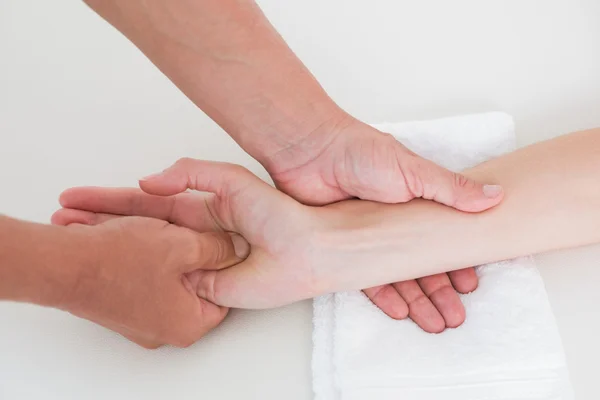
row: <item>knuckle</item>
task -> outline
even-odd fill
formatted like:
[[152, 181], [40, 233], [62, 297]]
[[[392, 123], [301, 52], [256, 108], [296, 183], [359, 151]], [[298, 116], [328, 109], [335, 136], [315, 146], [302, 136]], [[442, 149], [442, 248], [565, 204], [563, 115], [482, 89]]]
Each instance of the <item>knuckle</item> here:
[[232, 170], [235, 174], [245, 178], [256, 178], [256, 175], [255, 175], [247, 168], [241, 165], [235, 164], [229, 164], [232, 166]]
[[[198, 160], [193, 158], [187, 157], [183, 157], [176, 161], [172, 168], [181, 171], [182, 173], [189, 174], [194, 170], [201, 161]], [[189, 176], [188, 179], [190, 179]]]
[[230, 172], [232, 176], [234, 176], [238, 179], [242, 179], [246, 180], [251, 178], [255, 178], [255, 175], [249, 170], [245, 167], [240, 165], [232, 164], [230, 164]]
[[473, 186], [473, 182], [463, 175], [457, 173], [453, 173], [453, 186], [457, 189], [467, 189], [472, 187]]
[[195, 160], [189, 157], [185, 157], [178, 159], [175, 164], [176, 166], [183, 167], [190, 166]]
[[456, 207], [459, 203], [462, 197], [467, 193], [474, 189], [476, 185], [475, 182], [469, 179], [463, 175], [457, 173], [453, 173], [452, 185], [448, 195], [447, 205], [452, 207]]
[[241, 174], [246, 174], [251, 172], [245, 167], [237, 164], [236, 164], [230, 164], [230, 167], [231, 171]]

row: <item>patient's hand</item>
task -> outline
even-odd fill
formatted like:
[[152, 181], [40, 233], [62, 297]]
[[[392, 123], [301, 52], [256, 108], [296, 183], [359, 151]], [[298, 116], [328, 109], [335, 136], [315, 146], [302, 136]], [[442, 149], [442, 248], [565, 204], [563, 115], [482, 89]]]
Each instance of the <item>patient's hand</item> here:
[[[183, 159], [160, 175], [150, 177], [140, 182], [141, 186], [147, 193], [134, 189], [77, 188], [66, 191], [61, 197], [61, 204], [67, 208], [57, 212], [53, 221], [63, 224], [71, 222], [87, 223], [103, 216], [99, 213], [148, 216], [161, 219], [202, 232], [212, 230], [222, 230], [241, 233], [253, 247], [247, 260], [233, 267], [220, 271], [198, 271], [194, 277], [200, 282], [198, 294], [220, 305], [248, 308], [273, 307], [338, 289], [361, 288], [360, 275], [364, 275], [365, 266], [378, 261], [370, 254], [361, 254], [363, 265], [354, 267], [353, 248], [349, 250], [346, 241], [334, 232], [332, 242], [330, 233], [339, 228], [347, 235], [356, 236], [349, 226], [360, 220], [366, 209], [377, 211], [382, 205], [359, 201], [317, 208], [303, 206], [268, 185], [243, 168], [229, 164]], [[421, 286], [414, 280], [399, 284], [399, 290], [410, 304], [411, 318], [426, 331], [439, 332], [447, 326], [459, 325], [464, 318], [464, 310], [447, 279], [445, 275], [421, 280]], [[445, 322], [427, 297], [421, 293], [422, 286], [447, 319], [459, 322], [454, 324]], [[187, 188], [214, 193], [208, 194], [184, 192]], [[354, 269], [363, 266], [362, 274], [353, 274]], [[381, 293], [383, 301], [388, 296], [394, 301], [393, 295]], [[367, 274], [376, 275], [376, 270], [366, 270]], [[403, 265], [392, 265], [396, 269], [402, 269]], [[75, 212], [69, 208], [88, 210]], [[354, 205], [360, 207], [355, 213]]]

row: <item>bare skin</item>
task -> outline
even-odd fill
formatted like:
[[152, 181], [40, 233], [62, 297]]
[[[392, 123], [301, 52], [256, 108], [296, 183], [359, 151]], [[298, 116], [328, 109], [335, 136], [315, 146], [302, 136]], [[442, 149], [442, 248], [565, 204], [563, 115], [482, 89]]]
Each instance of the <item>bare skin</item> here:
[[[49, 226], [20, 221], [0, 216], [0, 300], [27, 302], [61, 309], [90, 320], [119, 333], [143, 347], [152, 348], [167, 344], [183, 347], [191, 345], [225, 318], [228, 310], [196, 296], [199, 281], [193, 271], [200, 269], [217, 269], [233, 265], [247, 255], [248, 247], [244, 241], [234, 249], [232, 238], [227, 234], [211, 232], [202, 234], [155, 219], [139, 217], [126, 217], [97, 224], [93, 227], [75, 224], [68, 227]], [[236, 243], [240, 243], [240, 238], [235, 238]], [[236, 256], [235, 249], [241, 256]]]
[[[498, 183], [505, 188], [506, 198], [497, 208], [478, 214], [461, 212], [434, 202], [417, 199], [406, 204], [384, 204], [367, 201], [350, 200], [323, 207], [307, 207], [271, 187], [240, 166], [188, 159], [184, 159], [159, 174], [140, 181], [141, 190], [130, 189], [77, 188], [66, 191], [60, 199], [64, 208], [54, 215], [53, 222], [60, 224], [79, 223], [93, 225], [125, 215], [140, 215], [162, 219], [200, 231], [211, 229], [239, 233], [251, 246], [249, 258], [234, 266], [219, 270], [197, 272], [198, 295], [220, 305], [231, 307], [261, 308], [278, 306], [332, 291], [356, 289], [459, 269], [464, 265], [476, 265], [528, 254], [600, 242], [600, 187], [597, 182], [600, 165], [600, 129], [572, 134], [535, 144], [463, 172], [470, 177]], [[428, 331], [437, 332], [452, 324], [452, 320], [433, 324], [414, 316]], [[443, 301], [442, 290], [450, 290], [447, 286], [432, 287], [426, 292], [432, 301]], [[407, 303], [423, 302], [420, 291], [408, 291], [414, 296], [404, 298]], [[212, 194], [183, 193], [187, 188]], [[456, 315], [455, 325], [459, 325], [465, 315]]]
[[[484, 191], [483, 185], [465, 176], [454, 174], [415, 155], [388, 135], [361, 122], [344, 112], [327, 94], [310, 72], [293, 53], [253, 0], [85, 0], [88, 5], [120, 31], [148, 57], [175, 85], [220, 126], [246, 151], [267, 169], [278, 188], [304, 204], [323, 205], [354, 197], [388, 203], [405, 202], [418, 197], [433, 200], [466, 212], [478, 212], [497, 205], [502, 199], [502, 191], [494, 186]], [[464, 309], [455, 291], [468, 292], [477, 288], [477, 277], [472, 268], [406, 282], [367, 289], [365, 293], [385, 312], [393, 318], [404, 318], [409, 314], [417, 321], [430, 320], [435, 324], [451, 318], [451, 327], [457, 323], [454, 315], [464, 315]], [[408, 306], [406, 300], [416, 292], [423, 301]], [[437, 287], [443, 288], [433, 300], [426, 294]]]

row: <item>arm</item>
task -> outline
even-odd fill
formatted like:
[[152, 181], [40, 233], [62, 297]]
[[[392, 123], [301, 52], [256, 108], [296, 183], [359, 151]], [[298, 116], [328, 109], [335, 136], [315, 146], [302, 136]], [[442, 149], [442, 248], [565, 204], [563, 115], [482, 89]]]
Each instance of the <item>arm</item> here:
[[[293, 53], [267, 19], [253, 0], [177, 0], [165, 1], [119, 0], [86, 0], [87, 4], [126, 36], [181, 90], [228, 133], [246, 151], [270, 170], [272, 157], [284, 149], [290, 148], [315, 131], [336, 124], [343, 113], [329, 97], [308, 70]], [[311, 152], [321, 150], [327, 139], [322, 135], [316, 135], [311, 142]], [[277, 160], [285, 162], [285, 156]]]
[[62, 307], [66, 299], [71, 295], [80, 270], [89, 258], [85, 253], [88, 245], [80, 235], [74, 235], [69, 229], [20, 221], [0, 216], [0, 300], [10, 300], [34, 303], [45, 306]]
[[[0, 299], [33, 303], [62, 309], [106, 327], [147, 348], [154, 348], [166, 343], [178, 346], [190, 345], [223, 320], [228, 310], [198, 298], [196, 291], [198, 280], [195, 271], [204, 268], [221, 268], [241, 261], [235, 254], [232, 239], [227, 235], [213, 232], [200, 234], [187, 229], [173, 226], [164, 221], [142, 218], [121, 218], [117, 220], [105, 215], [85, 222], [92, 227], [76, 226], [64, 227], [36, 224], [0, 217]], [[244, 257], [244, 243], [237, 242], [236, 250]]]
[[[218, 271], [203, 271], [198, 294], [220, 305], [245, 308], [272, 307], [333, 291], [359, 289], [389, 282], [398, 281], [539, 252], [600, 242], [600, 130], [589, 130], [532, 145], [483, 164], [465, 172], [469, 176], [486, 179], [505, 186], [506, 199], [499, 207], [477, 214], [465, 213], [430, 201], [414, 200], [406, 204], [386, 204], [357, 200], [350, 200], [323, 207], [304, 207], [263, 182], [244, 168], [229, 164], [183, 159], [163, 172], [140, 182], [144, 192], [88, 188], [76, 189], [66, 192], [61, 199], [63, 206], [98, 212], [152, 216], [193, 227], [198, 212], [212, 216], [212, 223], [220, 229], [241, 233], [251, 245], [250, 255], [243, 263]], [[184, 193], [187, 188], [214, 193], [209, 199]], [[83, 221], [60, 217], [63, 223]], [[57, 216], [72, 212], [64, 208]]]
[[536, 253], [600, 242], [600, 128], [572, 134], [535, 144], [490, 161], [464, 172], [466, 176], [500, 184], [505, 188], [505, 199], [499, 206], [480, 214], [463, 213], [431, 202], [416, 200], [404, 205], [389, 205], [352, 201], [336, 204], [317, 211], [326, 221], [329, 228], [318, 241], [327, 242], [332, 256], [325, 264], [334, 266], [332, 273], [335, 277], [334, 289], [354, 289], [396, 280], [402, 280], [449, 270]]

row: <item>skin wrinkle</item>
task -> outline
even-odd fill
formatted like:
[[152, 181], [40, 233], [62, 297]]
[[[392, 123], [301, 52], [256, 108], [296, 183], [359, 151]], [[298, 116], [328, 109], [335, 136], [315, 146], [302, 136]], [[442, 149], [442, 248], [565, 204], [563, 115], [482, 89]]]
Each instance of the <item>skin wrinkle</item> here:
[[[293, 167], [287, 169], [277, 170], [277, 168], [269, 168], [273, 176], [277, 176], [287, 174], [301, 169], [317, 160], [329, 150], [333, 143], [337, 141], [340, 134], [343, 130], [343, 121], [333, 123], [335, 124], [327, 130], [327, 126], [333, 121], [333, 117], [331, 120], [326, 120], [322, 121], [305, 136], [301, 138], [296, 142], [277, 151], [271, 155], [266, 157], [267, 161], [267, 164], [275, 164], [273, 160], [281, 153], [292, 149], [299, 146], [314, 136], [326, 136], [327, 139], [322, 145], [320, 150], [315, 153], [306, 161]], [[323, 135], [323, 131], [327, 132], [327, 134]]]
[[216, 282], [217, 272], [215, 271], [206, 271], [200, 276], [199, 288], [197, 292], [197, 295], [215, 304], [219, 304], [218, 298], [219, 299], [217, 289], [218, 286]]
[[[353, 154], [349, 152], [349, 146], [343, 146], [343, 152], [342, 159], [343, 161], [339, 163], [335, 162], [334, 165], [334, 171], [333, 175], [335, 180], [335, 185], [340, 188], [346, 190], [347, 187], [354, 187], [354, 188], [362, 186], [362, 182], [356, 180], [357, 175], [355, 168], [357, 163], [353, 159]], [[348, 171], [351, 170], [351, 178]], [[362, 162], [359, 159], [358, 162]], [[347, 198], [352, 196], [346, 196]]]
[[[400, 199], [399, 196], [395, 196], [394, 194], [399, 186], [392, 186], [392, 188], [389, 188], [389, 194], [380, 193], [379, 195], [382, 200], [388, 202], [398, 202], [398, 200], [405, 200], [405, 199]], [[396, 173], [404, 179], [404, 174], [402, 169], [398, 167], [398, 163], [392, 161], [396, 161], [398, 157], [398, 153], [394, 151], [393, 155], [396, 160], [385, 160], [389, 162], [388, 163], [394, 165], [388, 171], [396, 169]], [[377, 138], [371, 138], [372, 150], [372, 156], [369, 160], [377, 160], [376, 143]], [[393, 141], [392, 146], [396, 147], [399, 145], [394, 137], [386, 133], [386, 138], [391, 141]], [[375, 170], [374, 165], [371, 165], [371, 170]], [[390, 185], [393, 185], [393, 182], [389, 182]], [[371, 161], [372, 164], [377, 161]], [[410, 198], [406, 199], [407, 200], [410, 200]]]
[[399, 161], [401, 174], [405, 181], [405, 185], [408, 191], [413, 198], [421, 198], [424, 193], [424, 189], [421, 181], [416, 175], [414, 170], [422, 170], [419, 164], [420, 160], [414, 157], [400, 159]]
[[205, 197], [203, 200], [207, 211], [213, 225], [213, 228], [218, 231], [224, 231], [224, 229], [219, 223], [209, 203], [209, 198]]
[[[348, 159], [349, 156], [346, 147], [343, 147], [343, 152], [341, 158], [343, 162], [335, 162], [334, 167], [333, 174], [334, 184], [331, 184], [325, 180], [326, 183], [333, 187], [343, 188], [344, 187], [340, 181], [339, 175], [346, 175], [345, 171], [346, 171]], [[338, 173], [340, 169], [344, 172], [340, 173], [342, 174]]]
[[[472, 188], [473, 184], [473, 183], [465, 177], [460, 174], [456, 173], [453, 173], [453, 178], [452, 183], [454, 187], [454, 188], [458, 188], [467, 189], [470, 185]], [[454, 207], [458, 204], [459, 198], [456, 196], [452, 196], [452, 200], [451, 204], [449, 204], [450, 207]], [[436, 199], [437, 192], [432, 199]], [[455, 193], [454, 191], [451, 193]]]
[[[170, 199], [168, 203], [169, 204], [169, 208], [167, 212], [168, 217], [167, 219], [170, 223], [175, 224], [176, 217], [175, 216], [174, 209], [175, 211], [178, 199], [178, 197], [173, 195]], [[140, 197], [138, 201], [141, 202], [142, 198]], [[182, 194], [185, 195], [185, 194], [186, 193]]]
[[[438, 199], [440, 189], [438, 185], [424, 183], [426, 184], [422, 184], [423, 188], [423, 193], [421, 197], [428, 200], [434, 200]], [[457, 199], [456, 196], [453, 196], [453, 199], [452, 204], [449, 205], [452, 207], [456, 204]], [[417, 175], [419, 175], [418, 172]]]

